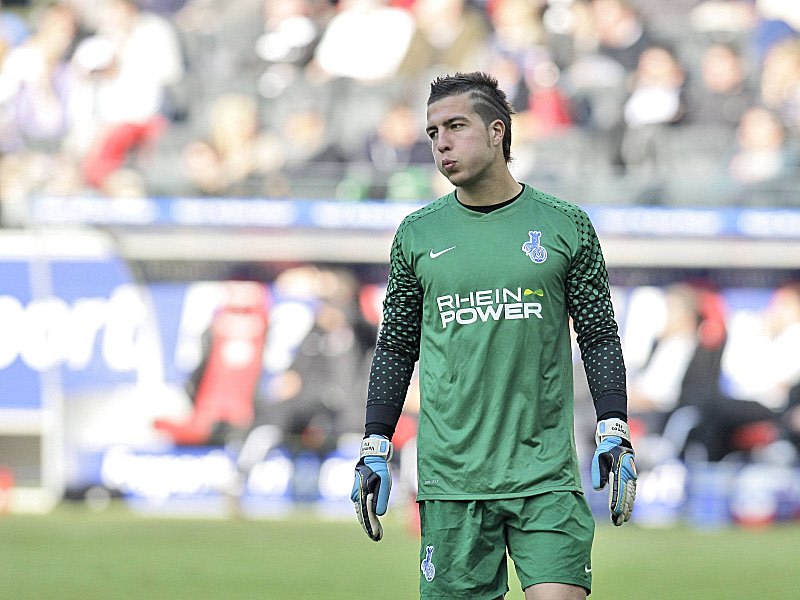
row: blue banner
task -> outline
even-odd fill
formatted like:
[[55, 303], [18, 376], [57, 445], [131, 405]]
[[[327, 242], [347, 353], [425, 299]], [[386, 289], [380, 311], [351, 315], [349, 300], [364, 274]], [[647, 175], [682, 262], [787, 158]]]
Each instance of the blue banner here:
[[[112, 199], [92, 197], [45, 197], [32, 200], [29, 217], [33, 224], [74, 224], [139, 227], [143, 226], [293, 228], [308, 228], [373, 231], [393, 231], [404, 216], [425, 204], [418, 202], [292, 200], [249, 198], [170, 198]], [[800, 209], [742, 208], [585, 206], [600, 235], [685, 237], [690, 238], [724, 236], [751, 238], [800, 239]]]

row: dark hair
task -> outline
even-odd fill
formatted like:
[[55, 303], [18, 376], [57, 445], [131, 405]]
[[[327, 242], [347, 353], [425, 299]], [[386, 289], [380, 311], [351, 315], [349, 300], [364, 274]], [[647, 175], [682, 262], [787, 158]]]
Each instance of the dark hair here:
[[506, 162], [511, 161], [511, 116], [514, 110], [505, 93], [498, 86], [497, 79], [486, 73], [476, 71], [468, 73], [457, 73], [436, 78], [431, 84], [428, 105], [448, 97], [468, 93], [473, 101], [473, 108], [487, 127], [494, 121], [500, 119], [506, 127], [503, 139], [503, 151]]

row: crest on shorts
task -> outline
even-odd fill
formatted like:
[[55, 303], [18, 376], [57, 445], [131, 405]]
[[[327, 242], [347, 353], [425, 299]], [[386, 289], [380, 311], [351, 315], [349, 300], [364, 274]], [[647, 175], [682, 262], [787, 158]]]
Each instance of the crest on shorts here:
[[539, 264], [543, 263], [547, 258], [547, 250], [541, 246], [541, 239], [542, 233], [539, 231], [532, 231], [534, 230], [528, 232], [529, 236], [529, 240], [522, 244], [522, 250], [534, 263]]
[[435, 567], [432, 561], [432, 556], [434, 549], [434, 545], [428, 545], [426, 548], [426, 557], [422, 560], [421, 565], [421, 570], [426, 580], [430, 582], [434, 579], [435, 575]]

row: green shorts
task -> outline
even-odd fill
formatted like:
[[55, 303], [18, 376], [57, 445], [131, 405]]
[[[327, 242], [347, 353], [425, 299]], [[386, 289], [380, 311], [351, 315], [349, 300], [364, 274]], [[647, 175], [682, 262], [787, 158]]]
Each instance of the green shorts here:
[[506, 555], [511, 557], [523, 589], [538, 583], [563, 583], [584, 587], [589, 593], [591, 589], [591, 551], [595, 525], [592, 513], [582, 493], [568, 491], [557, 491], [522, 498], [472, 501], [420, 501], [421, 529], [421, 566], [420, 595], [422, 599], [496, 599], [508, 591], [508, 569]]

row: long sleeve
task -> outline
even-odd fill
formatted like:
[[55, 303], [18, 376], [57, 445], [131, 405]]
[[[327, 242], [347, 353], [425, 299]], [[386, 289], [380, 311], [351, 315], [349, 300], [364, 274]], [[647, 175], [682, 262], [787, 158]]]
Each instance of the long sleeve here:
[[580, 246], [568, 273], [567, 288], [569, 313], [572, 318], [590, 390], [598, 417], [609, 412], [627, 414], [626, 374], [622, 350], [610, 295], [607, 272], [601, 248], [595, 231], [587, 215], [581, 211], [576, 217], [580, 238]]
[[402, 241], [405, 228], [402, 224], [396, 234], [392, 245], [387, 293], [383, 310], [383, 320], [370, 369], [365, 428], [366, 434], [378, 433], [391, 438], [401, 413], [415, 364], [419, 357], [420, 336], [422, 315], [422, 289], [402, 251]]

